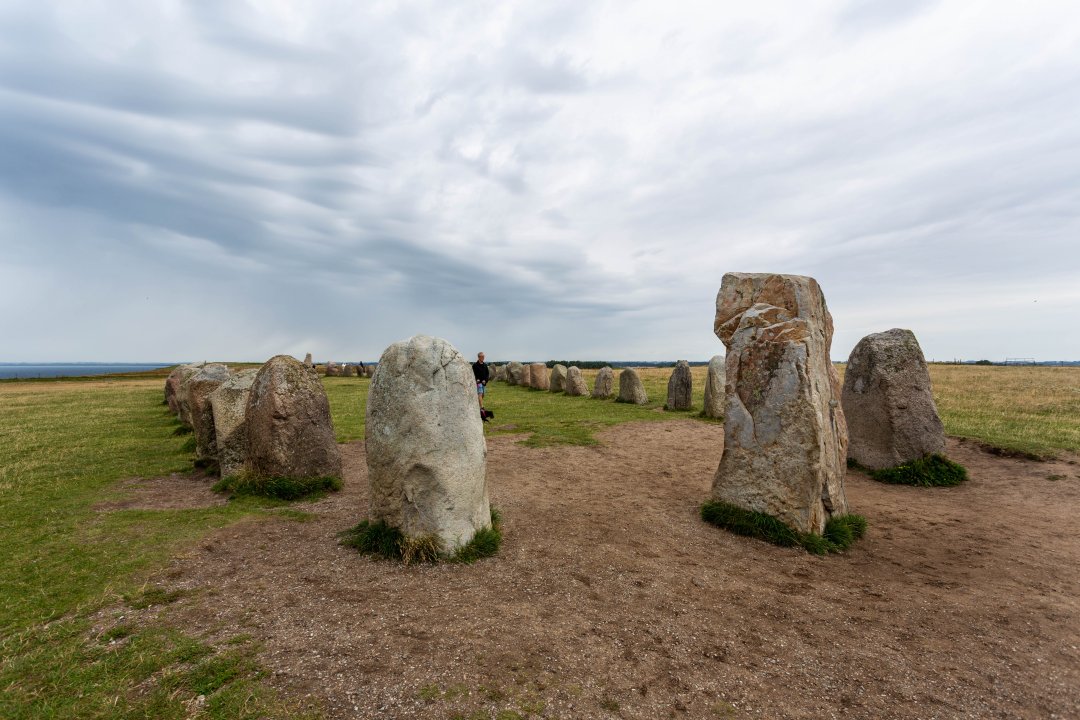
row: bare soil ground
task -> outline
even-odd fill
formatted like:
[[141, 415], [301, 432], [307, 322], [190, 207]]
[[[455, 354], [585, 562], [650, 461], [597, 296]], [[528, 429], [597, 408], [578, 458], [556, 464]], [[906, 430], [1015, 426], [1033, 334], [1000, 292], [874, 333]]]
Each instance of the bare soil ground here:
[[98, 503], [94, 509], [99, 511], [187, 509], [224, 505], [227, 501], [226, 496], [216, 493], [211, 489], [218, 479], [214, 476], [206, 474], [183, 474], [175, 473], [167, 476], [154, 478], [134, 478], [120, 483], [117, 487], [119, 498]]
[[489, 438], [489, 477], [493, 502], [502, 512], [505, 537], [500, 555], [471, 566], [406, 566], [366, 558], [338, 544], [335, 535], [366, 516], [367, 494], [363, 443], [345, 444], [345, 489], [331, 498], [294, 507], [317, 514], [313, 521], [268, 520], [243, 522], [219, 532], [173, 563], [159, 580], [168, 587], [191, 590], [165, 612], [166, 619], [216, 637], [249, 632], [262, 642], [272, 684], [293, 696], [311, 696], [330, 718], [558, 717], [563, 718], [765, 717], [770, 718], [1080, 718], [1080, 469], [1075, 458], [1047, 463], [992, 456], [970, 443], [950, 440], [949, 455], [969, 468], [972, 480], [958, 488], [924, 489], [883, 485], [852, 471], [846, 480], [850, 506], [869, 520], [868, 535], [847, 553], [823, 558], [738, 537], [705, 524], [697, 517], [721, 453], [722, 426], [689, 421], [624, 424], [601, 433], [602, 446], [531, 449], [516, 444], [517, 436]]

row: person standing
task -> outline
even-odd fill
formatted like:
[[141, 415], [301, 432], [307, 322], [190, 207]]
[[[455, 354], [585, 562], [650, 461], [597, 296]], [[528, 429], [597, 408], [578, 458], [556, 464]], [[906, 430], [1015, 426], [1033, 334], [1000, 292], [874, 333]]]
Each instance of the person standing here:
[[484, 404], [485, 387], [490, 377], [490, 372], [485, 360], [485, 356], [483, 352], [479, 352], [477, 361], [472, 364], [473, 371], [476, 381], [479, 406], [483, 410]]

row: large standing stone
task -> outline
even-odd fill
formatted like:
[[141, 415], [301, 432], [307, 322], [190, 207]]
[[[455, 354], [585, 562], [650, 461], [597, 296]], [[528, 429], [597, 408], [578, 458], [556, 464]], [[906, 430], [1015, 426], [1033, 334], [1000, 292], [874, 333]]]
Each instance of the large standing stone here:
[[511, 361], [506, 366], [506, 375], [505, 379], [508, 385], [518, 385], [523, 384], [522, 381], [524, 374], [524, 367], [521, 362]]
[[251, 368], [240, 372], [224, 382], [208, 396], [213, 417], [216, 446], [216, 454], [221, 478], [237, 474], [244, 469], [248, 442], [246, 422], [246, 413], [249, 394], [259, 369]]
[[196, 443], [196, 457], [200, 460], [210, 460], [216, 458], [216, 436], [212, 410], [209, 399], [209, 395], [232, 376], [226, 365], [220, 364], [208, 364], [201, 368], [184, 383], [183, 395], [186, 399], [190, 426], [192, 427]]
[[533, 387], [532, 376], [532, 364], [523, 364], [522, 369], [520, 385], [527, 387]]
[[325, 369], [325, 377], [337, 377], [340, 373], [340, 368], [337, 363], [332, 361], [327, 361]]
[[594, 387], [592, 393], [592, 398], [603, 399], [610, 398], [614, 393], [614, 373], [612, 368], [606, 366], [600, 369], [594, 383]]
[[259, 476], [271, 477], [313, 478], [341, 476], [341, 457], [336, 441], [327, 397], [320, 378], [289, 355], [278, 355], [266, 362], [256, 376], [250, 391], [246, 413], [248, 441], [247, 469]]
[[369, 364], [365, 366], [365, 374], [367, 378], [373, 378], [374, 376], [377, 365], [375, 364]]
[[531, 363], [530, 376], [531, 387], [541, 390], [548, 390], [550, 386], [550, 380], [547, 366], [543, 363]]
[[567, 367], [557, 363], [551, 370], [549, 376], [549, 388], [550, 392], [557, 393], [565, 392], [566, 388], [567, 372]]
[[691, 370], [687, 360], [678, 360], [669, 379], [667, 390], [667, 399], [665, 407], [669, 410], [689, 410], [692, 405], [692, 395], [693, 383]]
[[704, 396], [703, 415], [710, 418], [723, 418], [725, 399], [725, 355], [716, 355], [711, 358], [708, 367]]
[[843, 385], [842, 403], [849, 430], [848, 457], [871, 469], [890, 468], [932, 454], [944, 453], [945, 446], [944, 430], [932, 395], [930, 378], [923, 353], [913, 333], [906, 329], [893, 329], [885, 332], [868, 335], [856, 345], [849, 358]]
[[497, 367], [495, 371], [494, 379], [498, 381], [507, 382], [507, 367], [505, 364]]
[[621, 372], [619, 378], [619, 394], [617, 400], [619, 402], [629, 403], [643, 405], [648, 403], [648, 398], [639, 376], [633, 368], [624, 368]]
[[572, 366], [567, 369], [566, 387], [565, 391], [567, 395], [574, 396], [584, 396], [588, 395], [588, 388], [581, 371], [577, 366]]
[[365, 428], [367, 464], [371, 490], [371, 520], [382, 520], [413, 538], [435, 534], [441, 539], [444, 551], [452, 552], [470, 541], [477, 530], [490, 526], [490, 511], [486, 481], [486, 444], [476, 398], [475, 380], [470, 363], [445, 340], [426, 336], [418, 336], [390, 345], [383, 354], [368, 397]]
[[173, 413], [180, 417], [181, 413], [181, 402], [180, 391], [183, 383], [205, 365], [204, 361], [199, 363], [179, 365], [171, 371], [166, 380], [165, 387], [165, 402]]
[[847, 427], [840, 401], [839, 378], [829, 356], [834, 325], [820, 288], [813, 278], [794, 275], [725, 273], [717, 298], [714, 331], [727, 347], [727, 374], [723, 456], [713, 482], [713, 497], [744, 508], [773, 515], [800, 532], [821, 532], [828, 517], [848, 512], [843, 483], [846, 466]]
[[311, 353], [307, 353], [303, 362], [304, 366], [309, 368], [313, 366], [313, 361]]

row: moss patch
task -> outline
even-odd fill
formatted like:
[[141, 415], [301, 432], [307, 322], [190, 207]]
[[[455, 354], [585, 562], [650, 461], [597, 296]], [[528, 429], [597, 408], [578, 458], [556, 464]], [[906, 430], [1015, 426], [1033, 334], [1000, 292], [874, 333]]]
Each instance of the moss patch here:
[[434, 535], [412, 538], [405, 536], [399, 528], [393, 527], [381, 520], [374, 522], [365, 520], [340, 534], [342, 544], [356, 549], [362, 553], [390, 560], [397, 560], [407, 564], [418, 563], [432, 563], [441, 561], [471, 564], [482, 558], [492, 556], [497, 553], [502, 541], [500, 516], [496, 508], [491, 508], [491, 526], [478, 530], [470, 542], [451, 554], [445, 552], [441, 539]]
[[718, 500], [712, 500], [701, 506], [701, 518], [707, 522], [740, 535], [757, 538], [780, 546], [791, 547], [801, 547], [809, 552], [821, 555], [845, 550], [866, 533], [867, 521], [862, 516], [856, 515], [835, 516], [828, 521], [823, 534], [801, 533], [790, 527], [774, 516], [764, 513], [749, 510]]
[[874, 479], [888, 484], [902, 484], [923, 487], [946, 487], [959, 485], [968, 479], [967, 471], [964, 467], [937, 453], [923, 458], [891, 468], [871, 470], [849, 461], [849, 465], [864, 472]]

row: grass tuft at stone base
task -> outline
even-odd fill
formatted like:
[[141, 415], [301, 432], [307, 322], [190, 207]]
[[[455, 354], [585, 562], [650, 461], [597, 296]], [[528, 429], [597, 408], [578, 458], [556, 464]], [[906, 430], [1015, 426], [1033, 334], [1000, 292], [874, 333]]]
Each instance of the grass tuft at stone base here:
[[873, 470], [863, 467], [849, 459], [849, 466], [861, 470], [874, 479], [888, 484], [902, 484], [923, 487], [949, 487], [958, 485], [967, 480], [968, 476], [965, 468], [939, 454], [935, 454], [891, 468]]
[[770, 514], [749, 510], [718, 500], [711, 500], [701, 506], [701, 518], [707, 522], [740, 535], [757, 538], [784, 547], [801, 547], [810, 553], [822, 555], [845, 550], [866, 533], [867, 521], [862, 516], [851, 514], [833, 517], [826, 524], [823, 534], [800, 533]]
[[334, 477], [297, 478], [291, 477], [264, 477], [249, 473], [242, 473], [221, 479], [213, 487], [213, 491], [229, 493], [232, 497], [255, 496], [286, 500], [295, 500], [303, 498], [314, 499], [322, 496], [329, 492], [341, 490], [342, 484], [340, 478]]
[[441, 561], [471, 564], [483, 558], [495, 555], [501, 545], [502, 538], [500, 516], [496, 508], [491, 508], [491, 525], [477, 531], [471, 541], [451, 554], [445, 553], [440, 538], [433, 535], [416, 538], [406, 537], [399, 528], [393, 527], [381, 520], [374, 522], [365, 520], [340, 534], [342, 544], [356, 549], [362, 553], [390, 560], [398, 560], [406, 564], [419, 563], [433, 563]]

